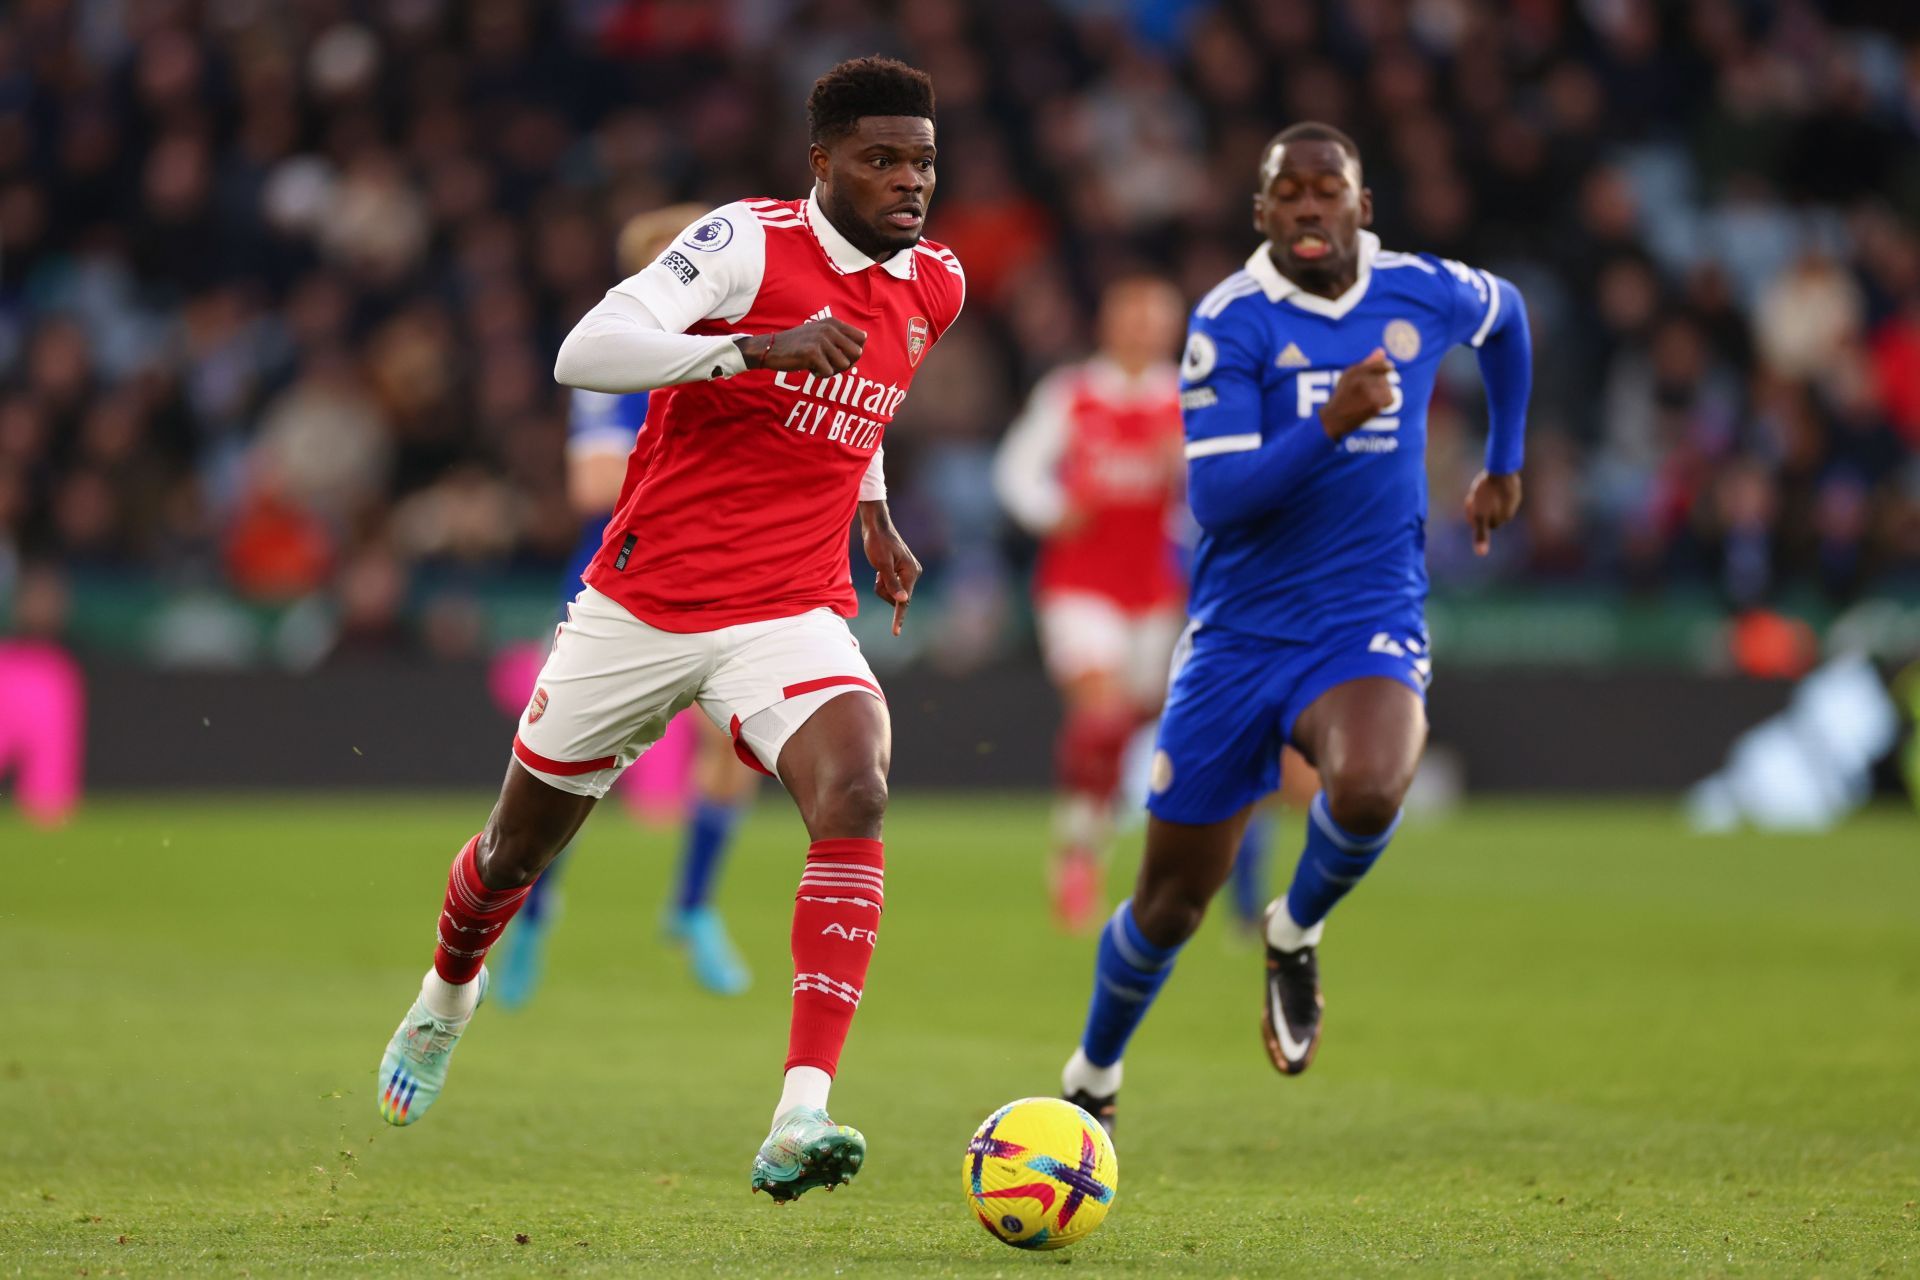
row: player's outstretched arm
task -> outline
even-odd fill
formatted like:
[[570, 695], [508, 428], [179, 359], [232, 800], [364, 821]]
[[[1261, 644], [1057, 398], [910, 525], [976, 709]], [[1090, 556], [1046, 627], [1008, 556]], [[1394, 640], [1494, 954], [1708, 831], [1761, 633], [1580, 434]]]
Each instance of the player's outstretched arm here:
[[1491, 533], [1515, 517], [1522, 501], [1521, 468], [1524, 462], [1524, 429], [1532, 375], [1531, 337], [1524, 300], [1509, 281], [1493, 277], [1498, 312], [1478, 348], [1479, 362], [1487, 393], [1489, 422], [1485, 467], [1471, 482], [1465, 501], [1465, 513], [1472, 530], [1475, 554], [1488, 555]]
[[1190, 460], [1189, 501], [1196, 520], [1203, 528], [1212, 529], [1257, 518], [1275, 509], [1319, 462], [1330, 455], [1340, 441], [1392, 404], [1391, 366], [1383, 350], [1376, 350], [1363, 361], [1344, 370], [1327, 404], [1322, 408], [1316, 429], [1306, 421], [1288, 424], [1263, 441], [1259, 432], [1188, 440], [1187, 455]]
[[876, 572], [875, 593], [894, 609], [892, 633], [900, 636], [913, 591], [923, 569], [893, 524], [887, 502], [883, 500], [869, 500], [858, 503], [863, 546], [866, 556]]

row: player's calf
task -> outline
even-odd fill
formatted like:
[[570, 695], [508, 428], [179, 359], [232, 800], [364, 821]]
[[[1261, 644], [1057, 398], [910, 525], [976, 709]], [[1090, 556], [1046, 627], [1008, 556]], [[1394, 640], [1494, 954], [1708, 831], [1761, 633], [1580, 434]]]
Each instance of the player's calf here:
[[436, 1100], [444, 1086], [452, 1053], [486, 990], [484, 958], [529, 895], [526, 887], [491, 889], [482, 878], [477, 863], [478, 835], [465, 844], [452, 863], [438, 924], [433, 963], [416, 998], [386, 1046], [379, 1066], [377, 1107], [383, 1119], [394, 1125], [414, 1124]]
[[1324, 790], [1310, 802], [1306, 843], [1287, 893], [1272, 904], [1267, 913], [1264, 997], [1261, 1022], [1263, 1039], [1272, 1064], [1285, 1075], [1301, 1074], [1310, 1065], [1319, 1045], [1324, 1004], [1320, 983], [1317, 948], [1328, 912], [1365, 877], [1392, 839], [1399, 820], [1398, 794], [1391, 795], [1396, 805], [1371, 834], [1353, 830], [1333, 816], [1330, 794]]
[[593, 802], [589, 797], [559, 791], [512, 764], [500, 799], [484, 831], [469, 840], [452, 862], [439, 916], [433, 963], [420, 992], [385, 1048], [378, 1074], [378, 1110], [389, 1123], [403, 1125], [417, 1121], [443, 1090], [450, 1058], [485, 990], [484, 959], [527, 899], [530, 885], [577, 831]]

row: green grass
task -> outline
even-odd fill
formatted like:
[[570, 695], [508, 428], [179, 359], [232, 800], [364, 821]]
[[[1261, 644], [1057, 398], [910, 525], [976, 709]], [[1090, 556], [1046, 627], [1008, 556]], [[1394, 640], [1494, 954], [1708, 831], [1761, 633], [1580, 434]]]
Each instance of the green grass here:
[[1859, 1275], [1920, 1271], [1920, 832], [1911, 813], [1883, 809], [1823, 838], [1691, 839], [1664, 809], [1627, 805], [1490, 805], [1408, 830], [1328, 933], [1329, 1032], [1313, 1072], [1284, 1081], [1268, 1068], [1258, 1038], [1259, 954], [1210, 921], [1132, 1048], [1121, 1117], [1121, 1188], [1110, 1220], [1090, 1241], [1056, 1256], [1012, 1252], [978, 1229], [960, 1196], [960, 1152], [976, 1122], [1003, 1100], [1052, 1090], [1081, 1020], [1092, 947], [1049, 930], [1039, 892], [1044, 810], [1032, 800], [902, 801], [890, 826], [889, 906], [875, 968], [835, 1096], [835, 1114], [869, 1134], [872, 1158], [854, 1187], [781, 1209], [746, 1193], [748, 1165], [776, 1093], [785, 1032], [788, 913], [802, 846], [784, 802], [769, 792], [746, 831], [722, 896], [759, 981], [737, 1002], [699, 996], [655, 938], [673, 840], [604, 814], [582, 842], [547, 991], [529, 1012], [482, 1011], [436, 1110], [416, 1128], [390, 1131], [374, 1116], [372, 1068], [425, 965], [447, 858], [484, 812], [485, 799], [106, 802], [51, 836], [0, 821], [0, 1274], [872, 1274], [1353, 1274]]

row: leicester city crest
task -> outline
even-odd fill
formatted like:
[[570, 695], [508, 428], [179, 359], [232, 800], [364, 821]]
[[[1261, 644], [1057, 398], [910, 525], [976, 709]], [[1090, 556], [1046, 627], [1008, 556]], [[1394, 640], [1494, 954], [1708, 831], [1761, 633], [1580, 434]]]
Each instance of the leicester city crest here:
[[1416, 326], [1404, 319], [1395, 319], [1388, 323], [1384, 332], [1384, 347], [1395, 360], [1406, 362], [1418, 356], [1422, 346], [1421, 336]]

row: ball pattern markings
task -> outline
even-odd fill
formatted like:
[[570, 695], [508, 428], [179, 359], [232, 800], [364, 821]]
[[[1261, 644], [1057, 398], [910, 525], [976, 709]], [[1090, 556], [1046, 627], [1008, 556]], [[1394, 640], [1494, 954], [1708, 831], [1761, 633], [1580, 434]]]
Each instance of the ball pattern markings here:
[[1084, 1111], [1060, 1099], [1032, 1098], [1006, 1105], [989, 1116], [968, 1145], [963, 1167], [965, 1189], [982, 1227], [1012, 1247], [1053, 1250], [1082, 1238], [1102, 1222], [1117, 1187], [1117, 1163], [1105, 1134]]

